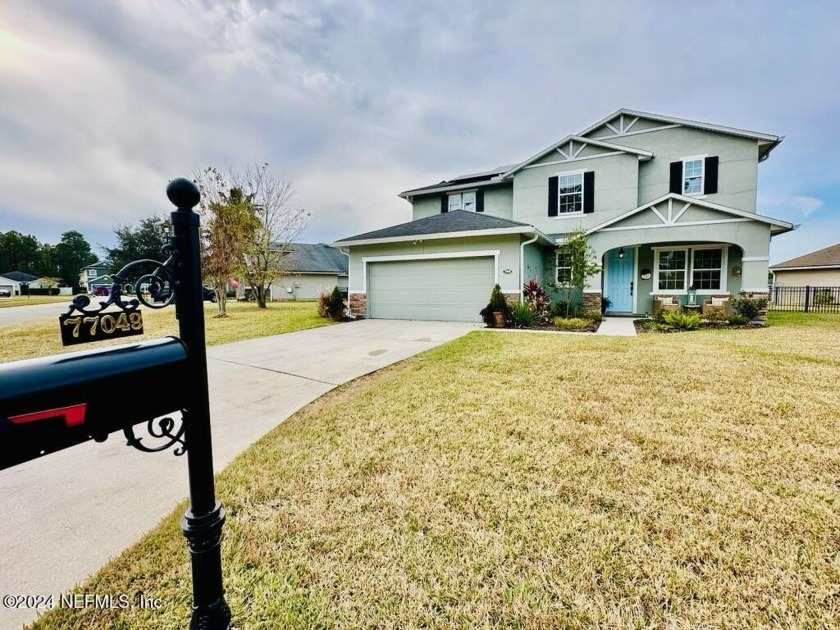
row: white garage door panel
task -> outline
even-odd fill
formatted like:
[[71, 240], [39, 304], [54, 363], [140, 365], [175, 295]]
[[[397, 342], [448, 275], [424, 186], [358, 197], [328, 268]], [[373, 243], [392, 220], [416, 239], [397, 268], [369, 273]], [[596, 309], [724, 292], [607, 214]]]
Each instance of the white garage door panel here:
[[454, 321], [481, 321], [479, 311], [486, 305], [494, 283], [494, 257], [489, 257], [464, 258], [370, 263], [368, 267], [368, 309], [370, 318]]

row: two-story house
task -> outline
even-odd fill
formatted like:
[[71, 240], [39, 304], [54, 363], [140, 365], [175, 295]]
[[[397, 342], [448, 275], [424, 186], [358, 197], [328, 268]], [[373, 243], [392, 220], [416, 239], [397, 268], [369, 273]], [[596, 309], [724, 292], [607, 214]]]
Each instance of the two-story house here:
[[570, 271], [556, 247], [570, 231], [583, 228], [601, 266], [601, 272], [589, 280], [582, 297], [586, 309], [599, 309], [602, 295], [610, 299], [609, 313], [630, 315], [650, 312], [655, 295], [673, 295], [684, 303], [690, 288], [699, 298], [746, 292], [767, 293], [769, 239], [795, 228], [794, 224], [757, 214], [757, 167], [783, 139], [779, 136], [631, 110], [622, 109], [574, 135], [568, 136], [521, 162], [399, 193], [412, 204], [413, 221], [339, 240], [334, 245], [349, 254], [349, 297], [352, 312], [378, 318], [476, 321], [496, 282], [511, 299], [520, 296], [525, 281], [563, 281]]
[[111, 265], [103, 262], [97, 262], [81, 268], [79, 278], [79, 285], [82, 291], [93, 292], [98, 287], [110, 287], [113, 281], [109, 274], [112, 270]]

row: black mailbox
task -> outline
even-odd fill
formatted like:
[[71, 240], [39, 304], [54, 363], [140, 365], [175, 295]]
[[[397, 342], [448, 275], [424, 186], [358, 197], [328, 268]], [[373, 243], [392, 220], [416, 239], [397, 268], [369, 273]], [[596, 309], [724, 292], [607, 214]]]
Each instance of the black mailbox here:
[[9, 363], [0, 365], [0, 470], [92, 439], [102, 442], [110, 433], [184, 409], [187, 405], [186, 394], [192, 389], [183, 380], [187, 363], [187, 349], [178, 338], [167, 338], [98, 350], [77, 352]]

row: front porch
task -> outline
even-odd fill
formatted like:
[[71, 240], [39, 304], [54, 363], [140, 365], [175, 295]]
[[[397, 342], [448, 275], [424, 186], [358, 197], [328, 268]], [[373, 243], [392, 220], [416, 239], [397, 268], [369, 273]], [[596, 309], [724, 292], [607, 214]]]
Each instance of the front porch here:
[[599, 278], [593, 278], [586, 292], [592, 297], [601, 296], [609, 301], [605, 312], [610, 315], [651, 315], [656, 307], [655, 300], [659, 297], [669, 297], [680, 305], [699, 308], [712, 297], [736, 296], [742, 289], [743, 263], [743, 251], [739, 246], [729, 243], [703, 241], [699, 242], [680, 242], [630, 243], [607, 250], [601, 257], [602, 271]]

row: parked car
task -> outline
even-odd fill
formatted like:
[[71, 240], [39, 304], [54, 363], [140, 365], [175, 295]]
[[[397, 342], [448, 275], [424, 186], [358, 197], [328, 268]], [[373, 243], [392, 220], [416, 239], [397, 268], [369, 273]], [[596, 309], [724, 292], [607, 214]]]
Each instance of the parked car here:
[[7, 289], [0, 289], [0, 297], [11, 297], [12, 293], [11, 290]]

